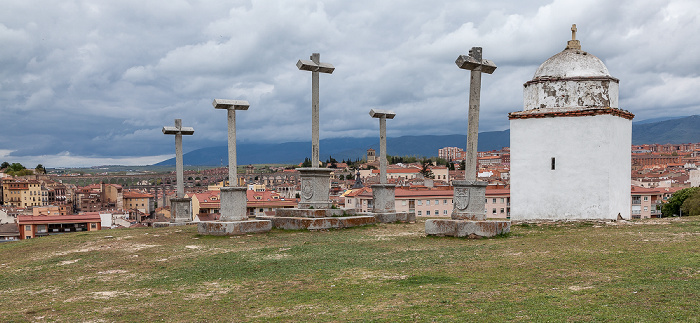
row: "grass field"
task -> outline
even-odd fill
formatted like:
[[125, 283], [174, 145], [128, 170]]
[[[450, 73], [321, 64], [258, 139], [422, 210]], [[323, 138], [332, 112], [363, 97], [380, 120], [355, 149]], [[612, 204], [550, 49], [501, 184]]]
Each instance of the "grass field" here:
[[560, 321], [699, 322], [700, 312], [700, 217], [606, 223], [532, 224], [514, 225], [509, 235], [491, 239], [473, 240], [424, 236], [424, 219], [415, 224], [385, 224], [351, 229], [315, 232], [274, 230], [268, 234], [234, 237], [199, 236], [194, 226], [158, 229], [123, 229], [71, 234], [0, 244], [0, 321], [90, 321], [94, 322], [137, 321], [403, 321]]

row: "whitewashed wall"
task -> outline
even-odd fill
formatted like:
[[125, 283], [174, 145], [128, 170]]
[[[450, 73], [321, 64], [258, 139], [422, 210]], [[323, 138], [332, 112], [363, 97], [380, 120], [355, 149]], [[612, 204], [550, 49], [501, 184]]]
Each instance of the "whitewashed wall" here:
[[[609, 115], [592, 116], [518, 119], [513, 119], [510, 124], [511, 138], [511, 220], [617, 219], [618, 212], [625, 219], [630, 219], [631, 143], [631, 120]], [[551, 157], [556, 158], [556, 170], [551, 170]]]

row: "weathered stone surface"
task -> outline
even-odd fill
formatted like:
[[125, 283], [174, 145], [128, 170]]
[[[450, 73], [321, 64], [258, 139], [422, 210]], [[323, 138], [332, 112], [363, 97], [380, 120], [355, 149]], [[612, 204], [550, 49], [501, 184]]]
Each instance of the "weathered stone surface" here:
[[451, 218], [455, 220], [468, 220], [481, 221], [486, 219], [486, 214], [484, 213], [485, 205], [485, 193], [487, 182], [474, 180], [453, 180], [454, 192], [453, 200], [454, 202], [454, 207]]
[[288, 208], [280, 208], [276, 210], [276, 217], [293, 217], [314, 218], [339, 217], [345, 215], [356, 214], [356, 210], [336, 209], [310, 209]]
[[373, 197], [373, 213], [395, 213], [395, 184], [375, 184], [375, 185], [371, 185]]
[[152, 225], [153, 228], [159, 228], [176, 226], [191, 225], [193, 225], [197, 223], [198, 222], [178, 222], [180, 223], [174, 222], [154, 222]]
[[331, 207], [331, 202], [329, 201], [330, 179], [331, 173], [334, 169], [322, 168], [300, 168], [296, 169], [300, 172], [301, 182], [301, 199], [298, 205], [299, 209], [308, 209], [313, 207], [315, 209], [326, 209]]
[[395, 211], [390, 213], [370, 213], [368, 214], [373, 215], [378, 223], [393, 223], [398, 222], [411, 223], [415, 223], [416, 219], [415, 217], [415, 213], [403, 212], [396, 213]]
[[339, 217], [310, 218], [304, 217], [290, 217], [268, 216], [258, 216], [257, 219], [268, 220], [272, 222], [273, 227], [288, 230], [299, 230], [301, 229], [312, 230], [335, 229], [374, 224], [376, 220], [373, 216], [361, 216]]
[[191, 198], [173, 198], [170, 200], [171, 204], [171, 222], [175, 223], [188, 222], [192, 221]]
[[252, 233], [262, 233], [270, 231], [272, 227], [271, 221], [263, 220], [248, 220], [244, 221], [210, 221], [198, 222], [198, 233], [206, 235], [238, 235]]
[[492, 237], [501, 234], [510, 232], [511, 221], [470, 221], [460, 220], [438, 219], [426, 220], [425, 229], [427, 235], [443, 236], [464, 237], [474, 238], [481, 237]]
[[248, 219], [246, 212], [247, 199], [245, 187], [222, 187], [220, 190], [220, 207], [221, 215], [220, 220], [225, 222], [228, 221], [239, 221]]

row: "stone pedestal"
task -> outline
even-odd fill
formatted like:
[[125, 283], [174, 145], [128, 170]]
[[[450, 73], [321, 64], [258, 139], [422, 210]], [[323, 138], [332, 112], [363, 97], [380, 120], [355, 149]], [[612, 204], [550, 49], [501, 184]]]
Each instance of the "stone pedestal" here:
[[301, 182], [301, 199], [298, 205], [298, 209], [327, 209], [331, 207], [331, 204], [329, 200], [330, 182], [331, 173], [334, 169], [320, 168], [315, 168], [300, 168], [296, 169], [300, 172]]
[[509, 233], [510, 231], [511, 221], [478, 221], [460, 220], [438, 219], [426, 220], [425, 227], [426, 235], [444, 236], [463, 237], [471, 238], [492, 237], [501, 234]]
[[373, 197], [373, 213], [388, 213], [395, 212], [395, 189], [396, 185], [392, 184], [376, 184], [371, 186]]
[[180, 223], [191, 222], [192, 220], [191, 198], [170, 198], [171, 206], [171, 223]]
[[220, 221], [226, 222], [229, 221], [241, 221], [249, 219], [246, 213], [247, 198], [245, 187], [222, 187], [220, 190], [220, 210], [221, 214]]
[[511, 221], [486, 221], [485, 204], [485, 193], [487, 182], [472, 180], [453, 180], [454, 191], [452, 219], [432, 219], [426, 221], [425, 228], [427, 235], [462, 237], [473, 238], [490, 237], [510, 232]]
[[485, 208], [485, 193], [487, 182], [475, 180], [454, 180], [452, 183], [454, 187], [453, 202], [454, 207], [451, 218], [455, 220], [467, 220], [482, 221], [486, 219]]
[[396, 185], [392, 184], [374, 184], [376, 185], [371, 185], [373, 197], [373, 207], [372, 212], [366, 214], [374, 216], [377, 222], [383, 223], [406, 222], [415, 222], [415, 213], [401, 212], [396, 213], [395, 204], [395, 189]]
[[245, 187], [222, 187], [220, 190], [221, 216], [219, 221], [206, 221], [198, 222], [198, 233], [206, 235], [239, 235], [251, 233], [262, 233], [270, 231], [272, 227], [271, 221], [267, 220], [249, 220], [246, 211], [247, 199]]

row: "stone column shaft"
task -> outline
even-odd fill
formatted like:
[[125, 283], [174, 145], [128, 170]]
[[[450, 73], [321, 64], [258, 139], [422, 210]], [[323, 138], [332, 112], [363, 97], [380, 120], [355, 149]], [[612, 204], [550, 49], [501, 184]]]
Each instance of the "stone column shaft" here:
[[470, 89], [468, 119], [468, 129], [465, 166], [465, 180], [476, 180], [477, 176], [477, 160], [478, 138], [479, 114], [481, 79], [481, 71], [472, 70], [471, 72]]
[[[176, 192], [176, 198], [184, 198], [184, 168], [183, 163], [182, 140], [182, 135], [178, 134], [175, 135], [176, 155], [176, 181], [177, 185]], [[176, 127], [181, 127], [181, 120], [177, 118], [176, 123]]]
[[238, 187], [237, 172], [237, 156], [236, 147], [237, 149], [236, 140], [236, 110], [232, 109], [227, 109], [228, 117], [228, 147], [229, 169], [229, 187]]
[[386, 118], [387, 117], [383, 116], [379, 118], [380, 130], [380, 184], [387, 184], [387, 171], [386, 136]]
[[[319, 118], [319, 71], [312, 71], [312, 160], [311, 158], [312, 166], [310, 167], [319, 167], [320, 155], [319, 128], [320, 121]], [[317, 64], [320, 64], [320, 53], [313, 53], [311, 57], [312, 61]]]

